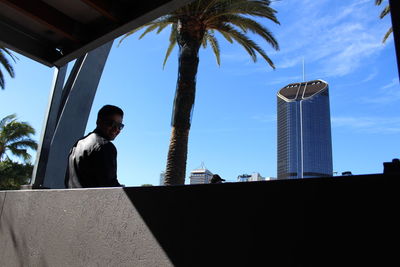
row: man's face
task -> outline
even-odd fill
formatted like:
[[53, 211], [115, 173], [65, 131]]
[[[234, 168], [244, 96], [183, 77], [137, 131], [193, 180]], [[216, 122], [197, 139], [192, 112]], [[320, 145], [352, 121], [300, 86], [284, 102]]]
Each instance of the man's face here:
[[103, 120], [100, 120], [98, 126], [106, 139], [110, 140], [114, 140], [120, 132], [121, 131], [123, 126], [122, 121], [123, 121], [122, 116], [118, 115], [119, 114], [115, 114], [107, 117]]

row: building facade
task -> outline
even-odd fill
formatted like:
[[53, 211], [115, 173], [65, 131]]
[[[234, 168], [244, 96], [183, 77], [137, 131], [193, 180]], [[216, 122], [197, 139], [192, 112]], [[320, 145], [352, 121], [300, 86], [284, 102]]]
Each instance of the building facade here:
[[255, 172], [250, 175], [248, 174], [243, 174], [238, 176], [237, 179], [238, 182], [244, 182], [259, 181], [263, 181], [266, 179], [259, 174], [261, 173]]
[[316, 177], [331, 176], [333, 172], [332, 159], [332, 150], [329, 93], [329, 86], [325, 81], [319, 80], [290, 84], [280, 89], [277, 95], [277, 140], [278, 145], [277, 150], [277, 179], [306, 178]]
[[164, 185], [165, 179], [165, 171], [163, 171], [160, 173], [159, 184], [160, 185]]
[[195, 169], [191, 171], [189, 179], [190, 179], [190, 184], [209, 184], [211, 179], [213, 175], [213, 173], [207, 169], [204, 166], [198, 169]]

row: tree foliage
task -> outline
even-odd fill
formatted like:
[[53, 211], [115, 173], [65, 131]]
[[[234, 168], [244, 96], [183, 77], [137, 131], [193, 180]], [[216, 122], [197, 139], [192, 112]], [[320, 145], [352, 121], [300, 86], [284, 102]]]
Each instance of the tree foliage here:
[[[12, 66], [7, 58], [7, 56], [9, 57], [15, 62], [16, 57], [7, 49], [4, 47], [0, 46], [0, 66], [5, 69], [10, 76], [10, 77], [14, 78], [15, 76], [14, 70]], [[0, 70], [0, 88], [3, 89], [5, 88], [5, 81], [3, 73], [1, 67]]]
[[17, 121], [16, 114], [12, 114], [7, 116], [0, 120], [0, 162], [5, 158], [9, 158], [7, 153], [20, 157], [26, 162], [27, 162], [31, 159], [31, 155], [27, 151], [28, 148], [35, 150], [37, 149], [37, 142], [30, 137], [35, 134], [35, 130], [31, 125], [26, 122], [21, 122]]
[[260, 36], [276, 50], [279, 50], [279, 44], [270, 31], [260, 23], [252, 18], [256, 17], [270, 20], [277, 24], [280, 24], [275, 15], [276, 11], [269, 6], [272, 1], [266, 0], [198, 0], [171, 13], [135, 29], [126, 34], [120, 41], [120, 43], [127, 37], [140, 30], [145, 29], [139, 37], [140, 40], [147, 34], [154, 31], [158, 34], [171, 24], [171, 30], [169, 40], [169, 44], [163, 64], [164, 67], [166, 62], [177, 43], [179, 21], [183, 18], [188, 18], [196, 22], [194, 25], [201, 30], [203, 35], [201, 42], [203, 49], [210, 45], [216, 58], [217, 65], [220, 65], [220, 48], [219, 43], [216, 37], [216, 32], [220, 33], [229, 43], [237, 43], [243, 47], [255, 63], [258, 55], [265, 59], [272, 68], [275, 68], [274, 64], [262, 47], [251, 39], [248, 35], [249, 32]]
[[[273, 34], [259, 21], [266, 20], [279, 24], [275, 15], [276, 11], [270, 7], [271, 0], [197, 0], [187, 5], [127, 33], [120, 41], [142, 29], [139, 39], [151, 32], [159, 33], [165, 29], [170, 28], [169, 43], [163, 63], [164, 67], [175, 46], [179, 46], [178, 71], [178, 77], [172, 117], [172, 129], [166, 169], [165, 180], [165, 185], [183, 184], [185, 179], [188, 141], [192, 111], [195, 100], [197, 70], [199, 62], [198, 53], [201, 46], [205, 48], [210, 46], [216, 58], [216, 62], [220, 66], [220, 48], [217, 33], [230, 43], [237, 43], [246, 51], [255, 63], [260, 56], [274, 69], [274, 64], [265, 51], [264, 44], [271, 46], [274, 50], [279, 50], [279, 45]], [[253, 36], [261, 37], [262, 41], [261, 45], [252, 40]]]
[[0, 190], [15, 190], [20, 189], [21, 185], [29, 183], [33, 169], [33, 165], [29, 164], [30, 163], [23, 164], [11, 161], [10, 159], [7, 159], [0, 163]]
[[[382, 19], [387, 15], [390, 13], [390, 7], [389, 2], [384, 8], [381, 13], [379, 17]], [[388, 38], [393, 31], [393, 27], [390, 27], [389, 29], [384, 36], [382, 43], [385, 43]], [[383, 0], [375, 0], [375, 5], [379, 6], [380, 5], [382, 4]]]

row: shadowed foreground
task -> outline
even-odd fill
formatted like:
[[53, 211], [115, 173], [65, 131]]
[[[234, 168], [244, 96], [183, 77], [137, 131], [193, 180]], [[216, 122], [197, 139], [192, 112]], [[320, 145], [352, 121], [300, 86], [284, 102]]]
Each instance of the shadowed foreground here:
[[375, 263], [380, 265], [395, 261], [395, 233], [398, 229], [399, 177], [379, 175], [358, 176], [260, 182], [160, 187], [142, 187], [103, 189], [5, 191], [0, 192], [0, 266], [232, 266], [311, 266], [316, 266]]

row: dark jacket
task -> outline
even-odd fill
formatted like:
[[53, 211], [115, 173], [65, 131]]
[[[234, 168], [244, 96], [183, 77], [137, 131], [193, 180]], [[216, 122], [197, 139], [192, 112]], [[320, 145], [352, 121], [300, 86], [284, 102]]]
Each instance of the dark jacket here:
[[65, 184], [66, 188], [76, 188], [99, 187], [116, 187], [121, 186], [117, 179], [117, 151], [114, 145], [110, 141], [103, 137], [99, 131], [95, 130], [79, 140], [75, 143], [70, 152], [68, 159], [68, 164], [65, 179]]

